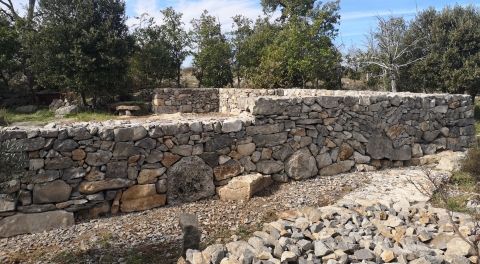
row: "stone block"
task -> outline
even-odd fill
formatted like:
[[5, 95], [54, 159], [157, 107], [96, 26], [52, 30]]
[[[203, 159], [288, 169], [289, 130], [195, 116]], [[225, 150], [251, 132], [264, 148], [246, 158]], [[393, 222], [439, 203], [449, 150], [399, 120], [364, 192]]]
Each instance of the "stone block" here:
[[232, 179], [227, 185], [219, 187], [217, 190], [219, 196], [221, 200], [248, 200], [256, 193], [260, 191], [269, 186], [272, 182], [270, 175], [254, 174], [239, 176]]

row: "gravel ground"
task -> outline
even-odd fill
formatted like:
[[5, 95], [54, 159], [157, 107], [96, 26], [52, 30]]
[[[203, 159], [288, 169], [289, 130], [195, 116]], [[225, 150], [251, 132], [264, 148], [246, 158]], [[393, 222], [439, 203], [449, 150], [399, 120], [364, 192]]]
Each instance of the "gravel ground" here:
[[247, 237], [254, 231], [261, 229], [263, 224], [277, 219], [277, 213], [286, 210], [307, 206], [323, 206], [334, 203], [344, 195], [368, 183], [372, 173], [351, 173], [329, 177], [322, 177], [280, 185], [275, 185], [259, 194], [248, 202], [226, 202], [215, 199], [210, 199], [177, 206], [169, 206], [148, 211], [80, 222], [70, 228], [35, 234], [19, 236], [0, 240], [0, 263], [174, 263], [178, 258], [181, 247], [181, 234], [178, 225], [179, 214], [186, 212], [197, 214], [203, 232], [201, 244], [206, 245], [213, 243], [227, 242]]

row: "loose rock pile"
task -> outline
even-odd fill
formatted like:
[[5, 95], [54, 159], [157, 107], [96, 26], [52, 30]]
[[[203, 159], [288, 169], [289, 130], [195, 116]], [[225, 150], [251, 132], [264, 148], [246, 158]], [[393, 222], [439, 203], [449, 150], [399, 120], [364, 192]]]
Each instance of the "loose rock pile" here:
[[[255, 232], [247, 241], [235, 241], [225, 245], [219, 244], [209, 246], [203, 251], [187, 250], [186, 261], [195, 264], [274, 263], [395, 263], [476, 263], [477, 259], [473, 247], [457, 235], [446, 211], [442, 209], [433, 208], [423, 202], [408, 207], [403, 203], [396, 203], [389, 207], [379, 204], [367, 207], [353, 204], [346, 204], [342, 206], [331, 206], [318, 209], [308, 208], [281, 213], [279, 220], [264, 225], [263, 230]], [[471, 219], [462, 214], [455, 214], [453, 218], [463, 236], [474, 242], [480, 231], [475, 229]]]

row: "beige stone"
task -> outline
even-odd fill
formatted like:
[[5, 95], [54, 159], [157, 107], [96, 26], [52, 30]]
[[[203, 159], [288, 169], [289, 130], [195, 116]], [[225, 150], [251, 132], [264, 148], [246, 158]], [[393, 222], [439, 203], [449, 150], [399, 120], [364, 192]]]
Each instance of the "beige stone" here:
[[122, 200], [121, 205], [120, 207], [122, 212], [131, 212], [148, 210], [154, 208], [158, 207], [163, 206], [166, 204], [166, 195], [164, 194], [157, 194], [151, 196], [145, 197], [129, 200], [123, 200], [123, 197]]
[[77, 149], [72, 151], [72, 159], [76, 161], [84, 160], [86, 156], [86, 154], [84, 150], [80, 149]]
[[217, 188], [217, 191], [219, 195], [221, 200], [249, 200], [254, 194], [263, 189], [269, 186], [272, 182], [270, 175], [250, 174], [251, 175], [240, 176], [232, 179], [227, 185]]
[[93, 194], [101, 191], [115, 189], [119, 189], [127, 187], [134, 185], [135, 182], [130, 180], [118, 178], [114, 178], [116, 179], [110, 179], [99, 181], [87, 182], [83, 182], [79, 185], [79, 189], [80, 193], [87, 194]]
[[139, 198], [151, 196], [157, 194], [155, 184], [147, 184], [145, 185], [135, 185], [129, 188], [125, 191], [123, 193], [122, 197], [122, 201], [126, 200], [130, 200]]
[[139, 185], [140, 184], [156, 183], [158, 177], [165, 173], [166, 169], [167, 168], [159, 168], [157, 169], [143, 169], [139, 174], [137, 180]]

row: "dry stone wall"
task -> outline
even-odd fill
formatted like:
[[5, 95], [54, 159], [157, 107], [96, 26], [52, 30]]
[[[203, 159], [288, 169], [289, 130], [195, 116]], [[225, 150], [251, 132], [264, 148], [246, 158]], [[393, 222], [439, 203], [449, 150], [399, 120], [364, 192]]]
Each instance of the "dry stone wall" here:
[[[228, 193], [230, 180], [241, 175], [259, 173], [279, 182], [304, 179], [320, 175], [333, 175], [354, 170], [362, 171], [414, 164], [423, 156], [447, 149], [460, 150], [470, 146], [474, 140], [473, 108], [470, 97], [461, 95], [429, 95], [374, 93], [331, 93], [303, 90], [292, 90], [296, 95], [282, 95], [283, 90], [261, 91], [267, 96], [259, 96], [257, 91], [240, 90], [236, 95], [254, 99], [245, 104], [235, 100], [235, 88], [220, 93], [218, 108], [225, 102], [233, 102], [231, 109], [247, 112], [232, 118], [200, 122], [151, 122], [140, 124], [125, 122], [118, 124], [112, 122], [75, 124], [68, 126], [49, 126], [39, 129], [3, 128], [0, 132], [0, 143], [10, 146], [1, 155], [16, 154], [23, 169], [14, 174], [0, 175], [0, 237], [31, 231], [14, 229], [15, 221], [28, 222], [39, 213], [62, 211], [80, 217], [96, 217], [103, 214], [139, 211], [170, 204], [189, 202], [213, 196], [217, 193]], [[173, 92], [171, 96], [186, 98], [184, 102], [193, 102], [190, 96]], [[211, 97], [217, 92], [201, 91], [204, 100]], [[191, 108], [206, 110], [205, 105]], [[158, 94], [153, 100], [159, 100]]]

